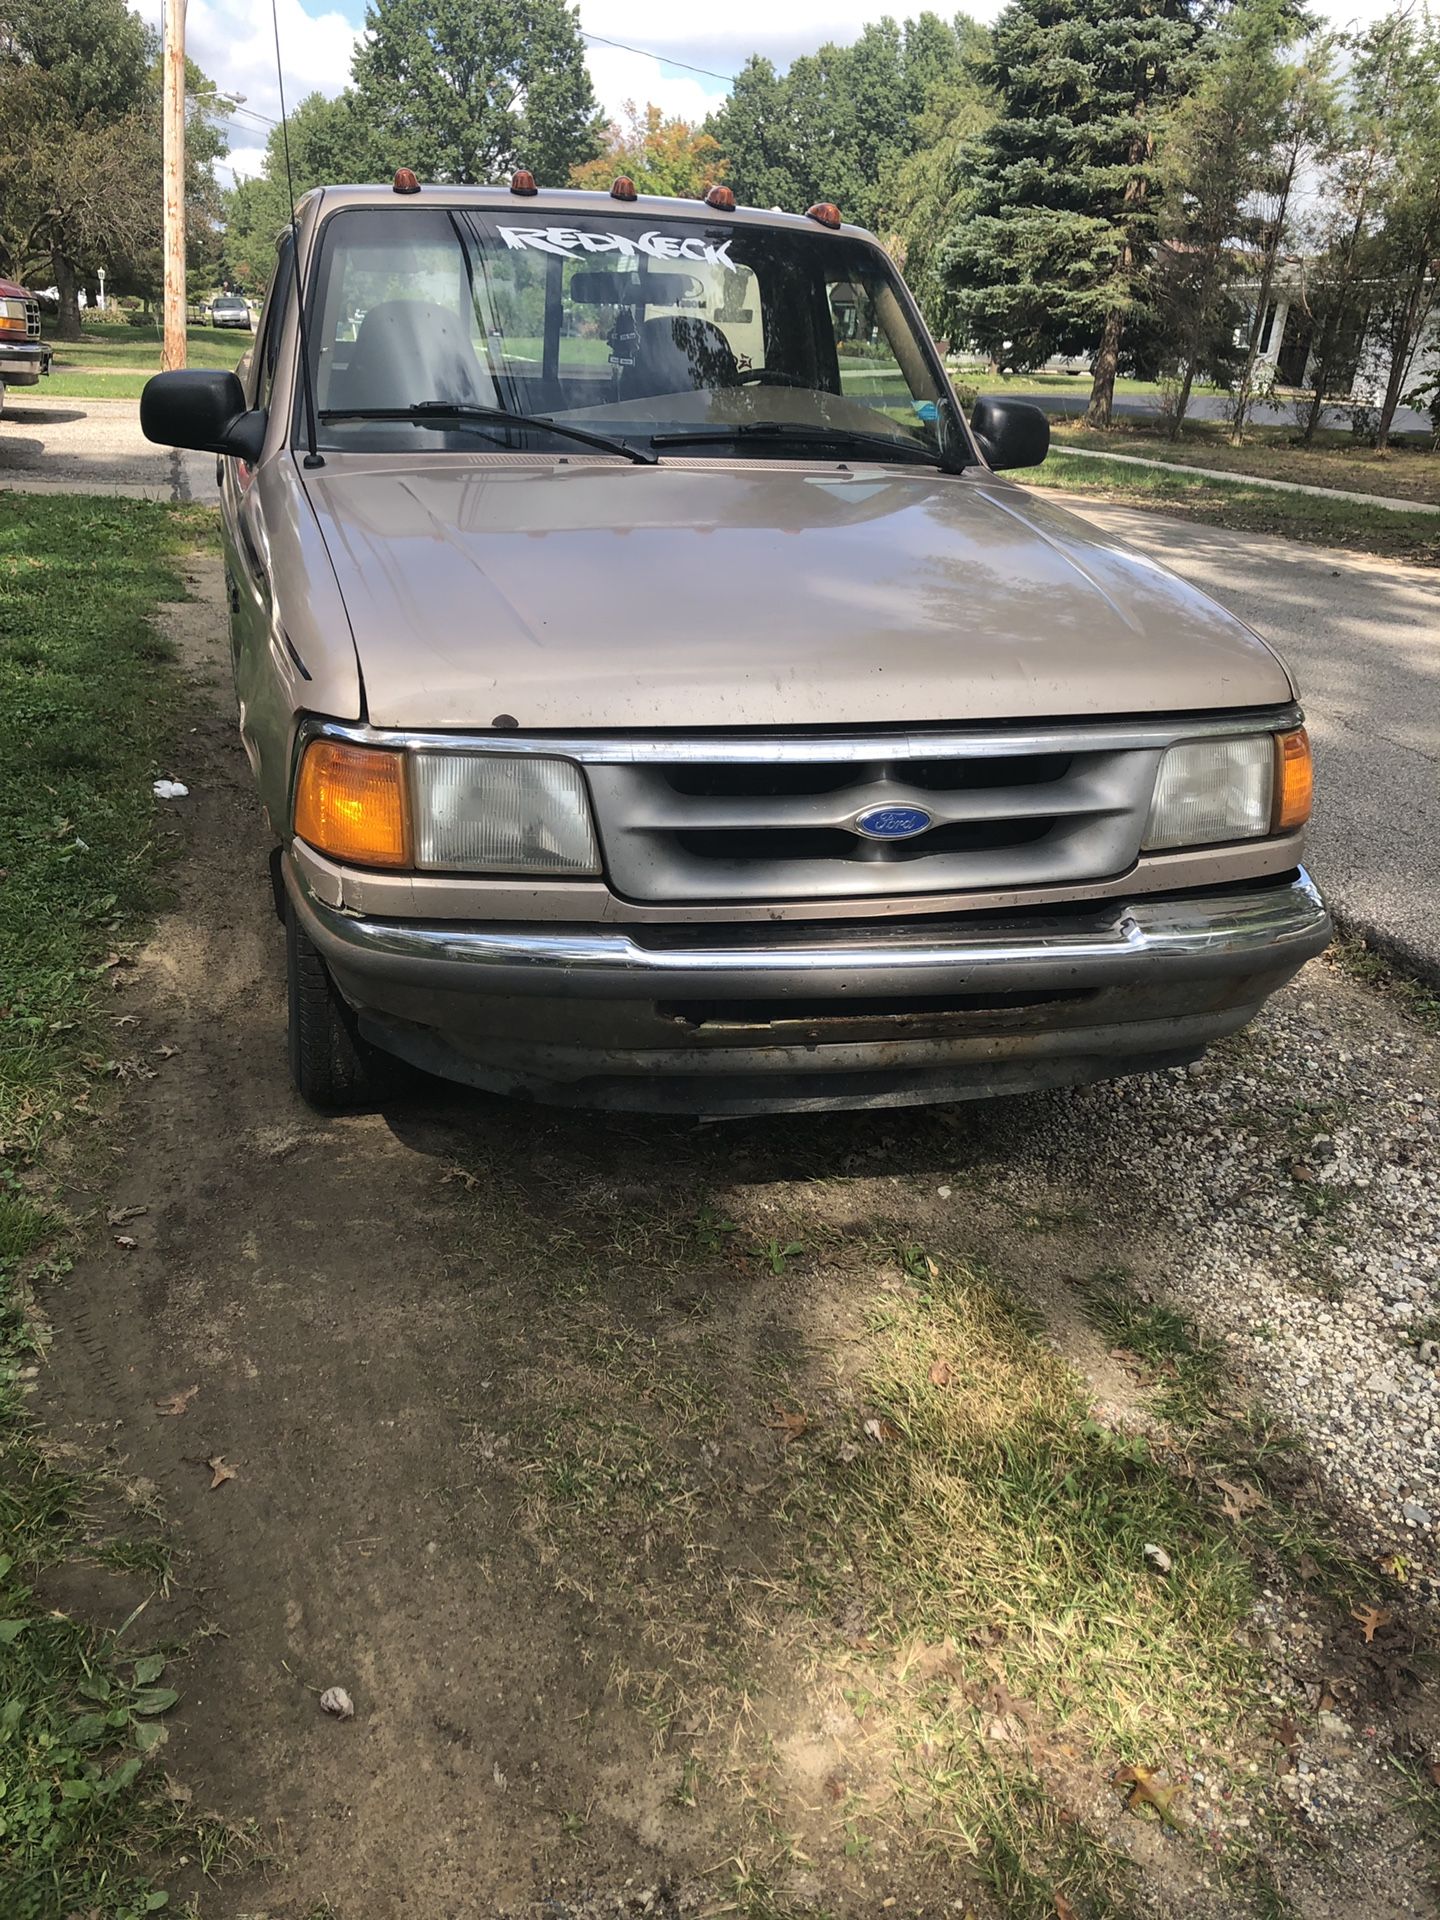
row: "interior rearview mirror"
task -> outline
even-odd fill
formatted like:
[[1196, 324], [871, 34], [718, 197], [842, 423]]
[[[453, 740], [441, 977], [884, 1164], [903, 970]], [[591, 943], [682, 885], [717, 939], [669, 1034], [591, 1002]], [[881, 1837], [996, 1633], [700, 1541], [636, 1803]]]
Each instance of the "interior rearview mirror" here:
[[232, 371], [190, 369], [157, 374], [147, 381], [140, 398], [140, 423], [146, 437], [157, 444], [239, 457], [253, 464], [258, 459], [264, 440], [266, 417], [264, 410], [248, 409], [241, 383]]
[[1048, 452], [1050, 436], [1048, 419], [1041, 408], [1026, 402], [982, 395], [975, 401], [970, 418], [971, 429], [989, 465], [997, 471], [1037, 466], [1043, 462]]

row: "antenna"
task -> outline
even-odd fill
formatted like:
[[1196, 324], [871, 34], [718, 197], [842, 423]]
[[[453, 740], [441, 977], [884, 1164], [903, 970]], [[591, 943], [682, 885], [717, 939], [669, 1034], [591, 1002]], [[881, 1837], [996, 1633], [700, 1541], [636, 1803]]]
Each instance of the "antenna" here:
[[278, 22], [278, 0], [271, 0], [272, 16], [280, 107], [280, 118], [292, 241], [293, 278], [296, 291], [302, 386], [305, 410], [308, 449], [303, 464], [308, 469], [322, 467], [325, 463], [317, 448], [316, 418], [303, 290], [301, 285], [298, 231], [288, 137], [288, 120], [285, 102]]

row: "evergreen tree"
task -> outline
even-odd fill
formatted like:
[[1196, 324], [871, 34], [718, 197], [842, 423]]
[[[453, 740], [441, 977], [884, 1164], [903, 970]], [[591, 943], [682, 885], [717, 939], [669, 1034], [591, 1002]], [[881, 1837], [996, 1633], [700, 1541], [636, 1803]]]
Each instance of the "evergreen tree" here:
[[576, 13], [566, 0], [530, 0], [522, 7], [509, 0], [368, 0], [365, 36], [351, 69], [361, 108], [402, 164], [414, 167], [423, 179], [471, 183], [490, 183], [517, 167], [528, 167], [542, 183], [565, 183], [573, 167], [595, 157], [601, 149], [600, 122]]
[[1149, 311], [1149, 271], [1162, 206], [1156, 144], [1162, 117], [1190, 80], [1203, 0], [1012, 0], [993, 27], [994, 53], [987, 74], [999, 98], [999, 115], [976, 145], [966, 208], [945, 246], [944, 270], [958, 314], [977, 345], [1008, 355], [1020, 364], [1039, 362], [1055, 351], [1094, 351], [1095, 367], [1087, 423], [1108, 428], [1120, 351], [1127, 321]]

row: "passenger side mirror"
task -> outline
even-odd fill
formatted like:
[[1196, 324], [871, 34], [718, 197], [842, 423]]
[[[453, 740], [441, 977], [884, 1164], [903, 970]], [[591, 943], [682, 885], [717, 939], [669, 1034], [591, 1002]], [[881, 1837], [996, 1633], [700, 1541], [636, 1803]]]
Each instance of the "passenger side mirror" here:
[[989, 465], [997, 471], [1036, 466], [1043, 462], [1048, 452], [1050, 436], [1048, 419], [1040, 407], [1022, 401], [982, 396], [975, 401], [970, 418], [971, 429]]
[[147, 380], [140, 399], [140, 422], [145, 437], [158, 444], [238, 457], [252, 464], [260, 457], [267, 417], [263, 410], [247, 408], [244, 391], [237, 376], [229, 371], [193, 369], [160, 373]]

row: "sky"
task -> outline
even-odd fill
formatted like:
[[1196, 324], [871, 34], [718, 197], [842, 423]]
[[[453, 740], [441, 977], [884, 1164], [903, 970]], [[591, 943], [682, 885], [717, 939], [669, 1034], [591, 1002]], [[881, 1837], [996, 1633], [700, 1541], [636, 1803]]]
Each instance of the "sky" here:
[[[676, 0], [580, 0], [579, 13], [597, 97], [608, 114], [616, 117], [626, 100], [657, 103], [665, 113], [699, 121], [725, 97], [725, 75], [734, 74], [752, 52], [764, 53], [780, 66], [827, 40], [848, 42], [886, 13], [902, 18], [926, 8], [948, 13], [957, 0], [751, 0], [706, 7], [679, 5]], [[279, 114], [270, 0], [187, 0], [187, 47], [190, 55], [224, 92], [243, 95], [246, 102], [226, 131], [231, 145], [229, 167], [236, 177], [258, 172], [269, 126]], [[277, 0], [287, 103], [292, 106], [309, 92], [338, 93], [348, 80], [351, 52], [364, 20], [364, 0]], [[1392, 0], [1320, 0], [1315, 10], [1339, 26], [1366, 22], [1388, 11]], [[134, 10], [158, 26], [162, 0], [128, 0]], [[1002, 0], [972, 0], [967, 10], [984, 20], [993, 18]], [[634, 52], [605, 44], [620, 41]]]

